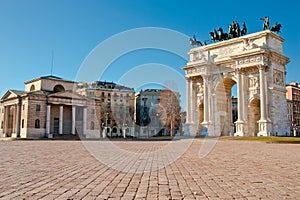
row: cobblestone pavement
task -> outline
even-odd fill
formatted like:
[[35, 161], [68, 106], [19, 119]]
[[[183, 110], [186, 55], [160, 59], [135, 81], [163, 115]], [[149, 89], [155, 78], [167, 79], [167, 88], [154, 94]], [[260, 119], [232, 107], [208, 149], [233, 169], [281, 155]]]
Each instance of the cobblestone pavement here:
[[[140, 161], [141, 157], [129, 166], [136, 166], [136, 172], [127, 172], [114, 169], [100, 162], [91, 155], [80, 141], [0, 141], [1, 156], [0, 163], [0, 199], [7, 199], [281, 199], [300, 199], [300, 145], [294, 144], [269, 144], [260, 142], [219, 140], [210, 153], [205, 158], [199, 159], [199, 150], [203, 144], [204, 139], [195, 139], [191, 145], [179, 159], [163, 168], [157, 170], [143, 171], [143, 165], [149, 161]], [[133, 141], [114, 141], [115, 145], [128, 151], [152, 151], [167, 144], [166, 141], [157, 142]], [[116, 163], [120, 157], [116, 155]], [[149, 154], [154, 158], [156, 154]]]

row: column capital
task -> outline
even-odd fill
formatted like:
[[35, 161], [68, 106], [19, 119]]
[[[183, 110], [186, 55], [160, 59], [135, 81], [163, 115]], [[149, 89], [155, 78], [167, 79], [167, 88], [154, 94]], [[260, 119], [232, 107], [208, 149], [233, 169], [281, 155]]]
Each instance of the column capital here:
[[265, 65], [261, 65], [263, 64], [255, 66], [260, 70], [264, 70], [265, 71], [269, 70], [269, 66]]
[[235, 71], [237, 74], [245, 74], [246, 72], [247, 71], [243, 68], [236, 68]]

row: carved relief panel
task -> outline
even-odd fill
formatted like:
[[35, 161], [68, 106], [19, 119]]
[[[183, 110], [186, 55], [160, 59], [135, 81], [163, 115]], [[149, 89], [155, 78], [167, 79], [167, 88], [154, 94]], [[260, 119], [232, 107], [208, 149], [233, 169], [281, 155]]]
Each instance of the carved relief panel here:
[[283, 72], [276, 70], [274, 70], [273, 73], [273, 83], [276, 85], [281, 86], [285, 86], [284, 81], [284, 76]]

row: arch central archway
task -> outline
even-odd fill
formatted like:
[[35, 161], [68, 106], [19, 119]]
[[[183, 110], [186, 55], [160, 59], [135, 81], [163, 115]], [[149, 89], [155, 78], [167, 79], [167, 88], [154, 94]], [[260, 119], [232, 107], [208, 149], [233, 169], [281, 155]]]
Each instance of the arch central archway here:
[[257, 136], [257, 134], [259, 130], [258, 122], [260, 118], [260, 100], [256, 98], [252, 99], [250, 102], [249, 108], [250, 106], [249, 112], [250, 110], [249, 117], [249, 132], [250, 136]]
[[236, 83], [232, 78], [226, 77], [223, 80], [218, 83], [215, 89], [216, 99], [215, 118], [216, 128], [216, 132], [220, 134], [222, 136], [229, 136], [233, 135], [234, 131], [234, 123], [236, 119], [234, 118], [233, 113], [233, 97], [232, 93], [236, 93], [232, 91], [233, 87]]

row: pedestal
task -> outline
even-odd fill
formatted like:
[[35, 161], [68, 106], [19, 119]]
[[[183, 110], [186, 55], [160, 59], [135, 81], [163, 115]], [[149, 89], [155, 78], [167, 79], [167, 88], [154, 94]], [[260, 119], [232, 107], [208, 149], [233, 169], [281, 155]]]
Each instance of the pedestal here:
[[194, 136], [192, 137], [196, 136], [197, 131], [197, 127], [195, 123], [186, 123], [185, 126], [185, 131], [184, 135], [187, 136]]
[[208, 136], [209, 124], [208, 122], [203, 122], [201, 123], [202, 127], [201, 136]]
[[259, 122], [258, 120], [259, 126], [259, 133], [258, 131], [257, 136], [270, 136], [271, 127], [271, 123], [269, 121], [265, 120], [260, 120]]
[[234, 136], [244, 136], [244, 122], [240, 121], [237, 121], [235, 122], [236, 126], [236, 133], [235, 131]]

